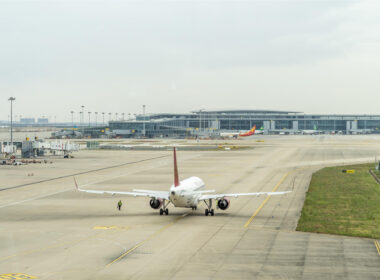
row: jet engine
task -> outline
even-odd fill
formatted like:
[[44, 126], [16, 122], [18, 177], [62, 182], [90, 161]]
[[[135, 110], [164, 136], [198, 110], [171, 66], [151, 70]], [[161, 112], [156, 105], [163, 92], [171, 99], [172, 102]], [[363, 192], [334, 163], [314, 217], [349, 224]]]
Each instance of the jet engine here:
[[163, 202], [162, 199], [157, 199], [153, 198], [150, 200], [150, 204], [151, 208], [155, 209], [159, 209], [161, 207]]
[[218, 206], [221, 210], [226, 210], [228, 208], [230, 204], [230, 200], [226, 198], [225, 198], [218, 200], [217, 204]]

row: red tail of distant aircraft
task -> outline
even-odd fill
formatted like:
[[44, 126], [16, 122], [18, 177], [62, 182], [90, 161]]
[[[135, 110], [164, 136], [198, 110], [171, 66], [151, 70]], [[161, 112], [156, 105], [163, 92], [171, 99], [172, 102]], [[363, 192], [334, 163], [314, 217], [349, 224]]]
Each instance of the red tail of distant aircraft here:
[[255, 134], [256, 126], [257, 125], [255, 125], [251, 128], [252, 129], [247, 132], [239, 134], [240, 137], [244, 137], [253, 135]]

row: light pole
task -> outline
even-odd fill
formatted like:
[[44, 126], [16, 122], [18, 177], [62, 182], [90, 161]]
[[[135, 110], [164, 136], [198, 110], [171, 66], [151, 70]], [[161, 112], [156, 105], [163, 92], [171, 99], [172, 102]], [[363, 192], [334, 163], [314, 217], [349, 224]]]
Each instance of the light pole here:
[[102, 112], [103, 118], [103, 127], [105, 124], [105, 119], [104, 118], [105, 112]]
[[145, 130], [145, 111], [146, 105], [142, 105], [143, 107], [143, 119], [144, 117], [143, 122], [143, 135], [145, 139], [145, 133], [146, 135]]
[[74, 128], [73, 116], [74, 112], [74, 111], [69, 112], [71, 113], [72, 123], [72, 128]]
[[98, 112], [95, 112], [95, 126], [97, 126], [97, 118]]
[[116, 117], [116, 121], [118, 121], [118, 113], [115, 113]]
[[13, 153], [13, 114], [12, 116], [13, 112], [13, 101], [17, 100], [16, 99], [15, 97], [11, 97], [8, 99], [11, 103], [11, 107], [10, 122], [10, 126], [11, 130], [10, 133], [10, 137], [12, 153]]
[[128, 120], [130, 120], [131, 113], [128, 113]]
[[201, 110], [198, 112], [200, 112], [199, 115], [200, 115], [199, 120], [199, 135], [201, 131]]
[[107, 113], [109, 114], [109, 123], [111, 121], [111, 117], [112, 113], [111, 112]]
[[88, 114], [89, 118], [88, 117], [89, 121], [89, 127], [91, 127], [90, 122], [90, 118], [91, 112], [89, 110]]
[[82, 108], [81, 117], [82, 134], [83, 137], [84, 135], [84, 117], [85, 119], [84, 114], [84, 107], [86, 106], [82, 105], [81, 108]]
[[202, 126], [202, 111], [205, 109], [200, 109], [199, 112], [199, 136], [201, 134]]
[[82, 110], [81, 114], [82, 112], [81, 117], [81, 125], [83, 128], [84, 122], [84, 117], [85, 119], [84, 114], [84, 107], [86, 106], [82, 105], [82, 107], [81, 105]]
[[122, 113], [122, 119], [124, 122], [124, 117], [125, 113]]

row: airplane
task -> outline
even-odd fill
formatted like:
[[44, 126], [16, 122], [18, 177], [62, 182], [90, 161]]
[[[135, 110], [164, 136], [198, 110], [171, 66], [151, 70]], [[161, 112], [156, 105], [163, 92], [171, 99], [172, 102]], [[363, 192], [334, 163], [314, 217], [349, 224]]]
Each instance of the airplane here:
[[52, 133], [52, 137], [60, 139], [69, 138], [80, 138], [82, 137], [82, 133], [76, 130], [68, 130], [62, 129], [64, 130], [57, 131]]
[[271, 192], [232, 193], [210, 194], [215, 192], [215, 190], [205, 190], [205, 184], [201, 178], [195, 177], [190, 177], [181, 181], [179, 179], [176, 154], [176, 147], [173, 148], [174, 172], [174, 184], [170, 187], [169, 191], [145, 190], [139, 189], [134, 189], [130, 192], [120, 191], [92, 190], [82, 189], [78, 187], [75, 177], [74, 178], [75, 186], [78, 191], [96, 194], [124, 195], [138, 197], [147, 197], [151, 198], [149, 204], [152, 209], [160, 209], [159, 214], [162, 215], [169, 215], [168, 206], [171, 202], [175, 207], [190, 208], [195, 211], [202, 201], [206, 204], [205, 215], [209, 215], [214, 216], [214, 210], [212, 207], [212, 201], [216, 199], [216, 204], [219, 209], [224, 210], [228, 209], [230, 205], [230, 197], [250, 196], [273, 195], [283, 195], [291, 192], [292, 191]]
[[254, 125], [249, 131], [239, 132], [221, 132], [220, 135], [222, 137], [233, 137], [237, 138], [238, 136], [241, 137], [245, 137], [250, 136], [255, 134], [256, 129], [256, 125]]
[[321, 134], [324, 132], [320, 130], [302, 130], [302, 134], [305, 135], [316, 135]]

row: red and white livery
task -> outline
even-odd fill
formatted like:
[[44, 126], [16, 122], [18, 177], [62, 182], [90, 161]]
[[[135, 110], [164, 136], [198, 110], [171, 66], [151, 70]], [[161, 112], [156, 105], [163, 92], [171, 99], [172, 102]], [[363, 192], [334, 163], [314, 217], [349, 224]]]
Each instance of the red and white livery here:
[[168, 208], [167, 207], [170, 203], [176, 207], [191, 208], [196, 211], [199, 203], [203, 202], [206, 204], [205, 215], [214, 215], [214, 210], [212, 204], [214, 199], [219, 209], [226, 210], [230, 204], [230, 197], [250, 196], [273, 195], [283, 195], [288, 193], [291, 191], [275, 192], [264, 192], [242, 193], [228, 193], [214, 194], [215, 190], [205, 190], [205, 184], [202, 179], [193, 176], [181, 181], [179, 181], [176, 152], [176, 148], [173, 148], [174, 166], [174, 184], [171, 186], [169, 191], [160, 191], [136, 189], [130, 192], [101, 190], [87, 190], [79, 188], [74, 177], [76, 187], [78, 191], [96, 194], [115, 194], [132, 196], [137, 197], [151, 197], [149, 205], [154, 209], [160, 209], [160, 215], [169, 214]]

